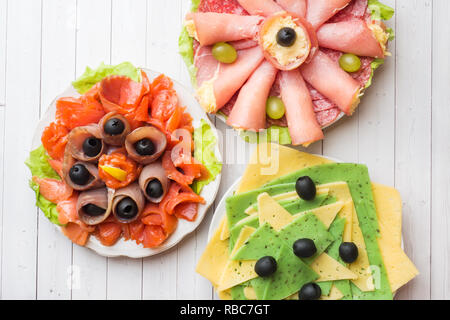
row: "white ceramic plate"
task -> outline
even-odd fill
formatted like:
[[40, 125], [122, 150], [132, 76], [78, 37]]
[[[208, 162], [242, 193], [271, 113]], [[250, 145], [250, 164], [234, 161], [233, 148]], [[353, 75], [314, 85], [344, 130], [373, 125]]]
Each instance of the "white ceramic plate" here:
[[[208, 209], [214, 201], [219, 188], [221, 177], [220, 173], [216, 179], [202, 189], [201, 195], [207, 203], [203, 205], [199, 205], [197, 219], [193, 222], [189, 222], [180, 218], [176, 231], [159, 247], [153, 249], [145, 248], [141, 245], [137, 245], [134, 241], [125, 241], [122, 237], [114, 246], [108, 247], [103, 245], [92, 235], [87, 243], [86, 247], [93, 250], [100, 255], [108, 257], [126, 256], [132, 258], [142, 258], [158, 254], [171, 248], [181, 241], [198, 227], [204, 218]], [[194, 120], [194, 127], [199, 127], [201, 118], [208, 122], [217, 138], [218, 143], [219, 139], [216, 129], [194, 97], [187, 88], [173, 80], [175, 89], [182, 105], [187, 107], [187, 111], [190, 113]], [[80, 96], [72, 86], [54, 100], [40, 120], [35, 131], [32, 143], [32, 150], [41, 145], [41, 136], [44, 128], [54, 121], [56, 108], [56, 100], [61, 97], [76, 96]], [[161, 74], [160, 73], [143, 68], [151, 81]], [[216, 156], [220, 162], [223, 162], [217, 142], [215, 150]], [[61, 230], [58, 226], [54, 226]]]

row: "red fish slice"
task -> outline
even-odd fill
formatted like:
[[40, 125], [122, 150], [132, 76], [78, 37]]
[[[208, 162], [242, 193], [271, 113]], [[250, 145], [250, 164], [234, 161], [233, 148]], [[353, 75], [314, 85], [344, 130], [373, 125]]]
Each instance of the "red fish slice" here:
[[39, 185], [39, 189], [40, 193], [43, 197], [51, 202], [56, 203], [69, 199], [73, 193], [73, 189], [64, 182], [65, 181], [46, 178], [41, 178], [34, 176], [32, 179], [35, 183]]

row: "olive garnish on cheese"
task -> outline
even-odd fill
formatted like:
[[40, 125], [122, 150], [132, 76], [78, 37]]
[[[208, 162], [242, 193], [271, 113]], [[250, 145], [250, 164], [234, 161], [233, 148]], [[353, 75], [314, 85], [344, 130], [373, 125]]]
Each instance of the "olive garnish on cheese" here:
[[101, 140], [96, 138], [92, 136], [86, 139], [85, 140], [82, 147], [83, 151], [87, 157], [95, 157], [101, 153], [103, 147], [102, 142]]
[[100, 207], [94, 204], [91, 203], [84, 206], [83, 205], [83, 210], [86, 214], [90, 216], [95, 217], [103, 215], [106, 211], [106, 209]]
[[277, 263], [276, 261], [273, 257], [269, 256], [265, 256], [267, 257], [260, 258], [257, 262], [255, 266], [255, 272], [261, 277], [268, 277], [275, 273], [277, 269]]
[[296, 182], [296, 191], [300, 198], [307, 201], [310, 201], [314, 199], [316, 195], [316, 188], [315, 184], [310, 177], [306, 176], [302, 177], [300, 177]]
[[339, 250], [339, 254], [342, 260], [347, 263], [353, 263], [358, 257], [358, 248], [354, 243], [350, 242], [345, 242], [340, 245]]
[[135, 143], [135, 145], [134, 146], [137, 153], [142, 156], [149, 156], [154, 154], [155, 152], [155, 146], [153, 142], [149, 139], [148, 138], [144, 138]]
[[313, 240], [304, 238], [306, 239], [300, 239], [295, 242], [294, 241], [293, 248], [294, 254], [300, 258], [308, 258], [313, 256], [317, 251], [317, 249]]
[[115, 118], [111, 118], [105, 123], [104, 128], [105, 133], [106, 133], [112, 136], [119, 135], [123, 133], [125, 129], [125, 125], [123, 121], [121, 119]]
[[76, 185], [83, 186], [87, 185], [91, 179], [91, 174], [83, 164], [75, 164], [69, 171], [69, 176], [70, 178]]
[[303, 286], [299, 292], [299, 300], [318, 300], [321, 296], [322, 292], [320, 286], [319, 286], [315, 283], [308, 283]]
[[136, 217], [138, 213], [138, 207], [135, 201], [129, 197], [122, 199], [117, 205], [116, 209], [116, 213], [118, 217], [124, 220], [130, 220]]
[[293, 46], [296, 40], [297, 36], [296, 30], [290, 27], [284, 27], [278, 31], [276, 39], [278, 44], [281, 46], [285, 47], [289, 47]]

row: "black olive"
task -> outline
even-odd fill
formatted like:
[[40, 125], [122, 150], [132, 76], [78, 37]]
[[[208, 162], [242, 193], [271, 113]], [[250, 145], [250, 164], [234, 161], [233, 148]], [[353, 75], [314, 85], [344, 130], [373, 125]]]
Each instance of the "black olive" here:
[[358, 257], [358, 248], [354, 243], [350, 242], [345, 242], [340, 245], [339, 250], [339, 254], [342, 260], [347, 263], [353, 263]]
[[314, 183], [310, 177], [306, 176], [299, 178], [296, 183], [296, 191], [301, 199], [309, 201], [314, 199], [316, 195], [316, 187]]
[[163, 194], [163, 188], [161, 182], [157, 179], [152, 179], [148, 184], [146, 188], [146, 194], [151, 198], [157, 199], [161, 197]]
[[319, 286], [315, 283], [309, 283], [304, 285], [301, 289], [299, 293], [299, 299], [302, 300], [318, 300], [321, 296], [322, 292], [320, 286]]
[[277, 34], [277, 43], [281, 46], [286, 47], [290, 47], [295, 43], [297, 36], [296, 32], [293, 28], [287, 27], [280, 29], [278, 33]]
[[86, 156], [91, 157], [96, 157], [101, 152], [103, 145], [102, 147], [102, 142], [101, 140], [94, 137], [88, 137], [84, 142], [82, 147], [84, 152]]
[[129, 197], [127, 197], [123, 199], [117, 204], [116, 211], [116, 212], [119, 218], [126, 220], [130, 220], [134, 218], [138, 213], [138, 208], [136, 202]]
[[81, 186], [87, 185], [91, 178], [91, 175], [84, 165], [80, 164], [75, 164], [69, 171], [69, 176], [72, 181], [73, 182], [78, 185]]
[[83, 210], [87, 215], [92, 216], [94, 217], [103, 215], [106, 211], [105, 209], [101, 208], [96, 205], [92, 204], [88, 204], [84, 206], [83, 205]]
[[150, 139], [146, 138], [145, 138], [141, 140], [140, 140], [134, 144], [135, 149], [138, 154], [142, 156], [146, 156], [153, 155], [155, 152], [155, 148], [154, 144]]
[[317, 251], [317, 249], [313, 240], [309, 239], [299, 239], [293, 244], [293, 248], [294, 254], [300, 258], [308, 258], [313, 256]]
[[119, 119], [115, 118], [111, 118], [105, 123], [104, 128], [105, 133], [112, 136], [117, 135], [119, 135], [123, 133], [125, 129], [125, 124]]
[[258, 260], [255, 266], [255, 272], [261, 277], [267, 277], [275, 273], [277, 269], [277, 263], [276, 261], [273, 257], [267, 256]]

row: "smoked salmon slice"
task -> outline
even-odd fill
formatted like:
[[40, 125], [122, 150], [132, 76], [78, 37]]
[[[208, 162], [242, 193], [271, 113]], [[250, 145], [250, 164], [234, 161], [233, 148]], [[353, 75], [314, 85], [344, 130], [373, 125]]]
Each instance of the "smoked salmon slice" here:
[[198, 203], [186, 202], [187, 203], [182, 203], [176, 206], [174, 212], [175, 217], [189, 221], [195, 221], [198, 211]]
[[175, 209], [179, 204], [187, 202], [200, 203], [204, 204], [205, 200], [200, 196], [194, 193], [189, 187], [185, 187], [173, 181], [167, 194], [160, 204], [161, 208], [167, 212], [168, 214], [173, 215], [175, 211]]
[[133, 113], [139, 104], [147, 88], [141, 83], [134, 81], [128, 77], [124, 76], [110, 76], [102, 80], [99, 91], [99, 96], [104, 108], [107, 113], [114, 111], [123, 114]]
[[62, 172], [63, 163], [62, 161], [53, 159], [49, 159], [47, 160], [50, 165], [57, 173], [62, 179], [63, 176], [63, 170]]
[[72, 130], [77, 127], [99, 122], [101, 118], [106, 114], [101, 104], [92, 100], [81, 97], [80, 98], [66, 97], [57, 100], [56, 105], [56, 120], [68, 129]]
[[112, 219], [108, 219], [108, 220], [98, 225], [95, 232], [95, 235], [97, 238], [103, 245], [108, 246], [112, 246], [117, 243], [122, 233], [122, 227], [118, 222], [114, 222]]
[[67, 225], [62, 227], [62, 230], [64, 234], [65, 235], [73, 242], [81, 246], [85, 246], [89, 238], [90, 234], [88, 231], [86, 231], [77, 224], [73, 223], [68, 223]]
[[41, 137], [41, 141], [44, 148], [47, 152], [51, 158], [61, 160], [64, 156], [65, 148], [68, 142], [68, 137], [69, 131], [66, 127], [59, 123], [52, 122], [50, 125], [45, 128]]
[[162, 165], [166, 172], [168, 178], [175, 181], [181, 185], [187, 187], [192, 184], [195, 179], [203, 180], [208, 178], [209, 174], [208, 170], [204, 166], [204, 165], [197, 162], [190, 156], [187, 160], [180, 157], [176, 160], [182, 160], [174, 164], [172, 157], [173, 151], [166, 151], [163, 157], [162, 161]]
[[41, 178], [34, 176], [32, 179], [35, 183], [39, 185], [39, 191], [43, 197], [51, 202], [56, 203], [69, 199], [73, 193], [73, 189], [64, 182], [65, 181], [60, 180], [45, 178]]

